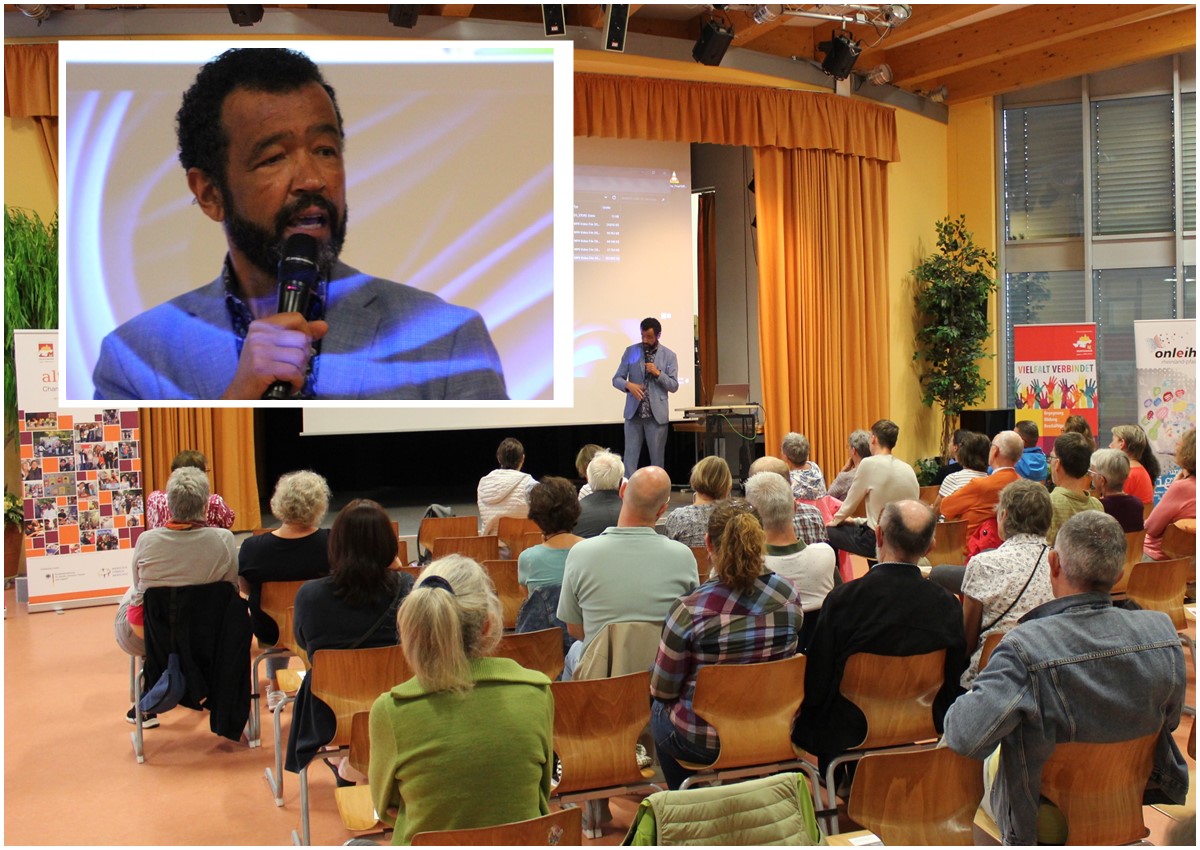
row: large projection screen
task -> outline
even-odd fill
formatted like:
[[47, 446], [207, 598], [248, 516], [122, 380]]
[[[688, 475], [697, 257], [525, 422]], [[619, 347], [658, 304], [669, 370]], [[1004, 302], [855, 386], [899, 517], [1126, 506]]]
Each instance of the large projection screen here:
[[93, 399], [92, 373], [104, 334], [149, 308], [217, 278], [226, 250], [224, 231], [195, 205], [176, 154], [175, 113], [201, 65], [229, 47], [293, 47], [312, 57], [336, 92], [344, 123], [348, 229], [342, 260], [365, 273], [424, 289], [482, 314], [501, 357], [511, 406], [570, 404], [571, 297], [570, 228], [572, 134], [570, 42], [302, 41], [63, 42], [60, 47], [62, 135], [61, 144], [63, 391], [63, 402]]
[[624, 348], [640, 338], [639, 323], [647, 316], [657, 317], [663, 325], [662, 343], [678, 355], [680, 389], [670, 396], [672, 420], [682, 419], [682, 408], [694, 406], [694, 286], [690, 146], [685, 143], [576, 138], [574, 152], [574, 287], [573, 350], [574, 405], [567, 409], [457, 409], [453, 411], [372, 408], [339, 409], [335, 407], [305, 408], [303, 428], [305, 435], [424, 430], [619, 423], [622, 419], [624, 396], [610, 383]]

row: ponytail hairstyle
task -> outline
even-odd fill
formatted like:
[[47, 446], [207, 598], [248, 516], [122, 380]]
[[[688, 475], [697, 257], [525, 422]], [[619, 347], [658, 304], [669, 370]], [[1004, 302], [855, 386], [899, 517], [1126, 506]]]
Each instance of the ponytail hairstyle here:
[[430, 692], [451, 691], [462, 693], [474, 687], [469, 662], [473, 659], [491, 654], [499, 643], [503, 626], [503, 610], [490, 577], [476, 561], [461, 555], [450, 555], [434, 561], [422, 570], [414, 587], [402, 602], [397, 619], [400, 641], [410, 666], [421, 685]]
[[764, 573], [765, 534], [757, 514], [753, 507], [743, 499], [719, 501], [710, 516], [708, 528], [708, 541], [712, 548], [711, 561], [715, 573], [720, 581], [741, 592], [749, 591], [753, 587], [758, 576]]
[[1120, 425], [1112, 428], [1112, 433], [1115, 438], [1124, 442], [1124, 449], [1127, 455], [1144, 466], [1150, 478], [1152, 484], [1157, 481], [1161, 471], [1160, 465], [1141, 426], [1135, 425]]

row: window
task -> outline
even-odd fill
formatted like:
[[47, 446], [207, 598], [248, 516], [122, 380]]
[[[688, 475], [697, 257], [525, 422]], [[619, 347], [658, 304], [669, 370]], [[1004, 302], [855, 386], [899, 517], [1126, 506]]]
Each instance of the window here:
[[1084, 272], [1078, 271], [1026, 272], [1006, 274], [1004, 279], [1006, 312], [1005, 341], [1004, 355], [1011, 372], [1013, 329], [1015, 325], [1081, 322], [1086, 319], [1086, 293]]
[[1096, 101], [1092, 105], [1093, 139], [1092, 187], [1093, 193], [1093, 228], [1095, 235], [1171, 232], [1174, 228], [1172, 96], [1157, 96]]
[[1003, 110], [1003, 127], [1005, 199], [1005, 232], [1007, 240], [1058, 238], [1082, 235], [1083, 208], [1082, 105], [1073, 104], [1010, 109]]
[[1196, 161], [1196, 94], [1192, 92], [1183, 94], [1181, 100], [1181, 134], [1183, 213], [1183, 231], [1195, 233], [1196, 229], [1196, 182], [1197, 178]]

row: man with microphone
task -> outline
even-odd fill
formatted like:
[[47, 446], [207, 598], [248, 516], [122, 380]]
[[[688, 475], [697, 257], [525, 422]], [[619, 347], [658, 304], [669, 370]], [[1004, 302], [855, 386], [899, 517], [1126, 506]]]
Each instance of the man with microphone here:
[[477, 312], [447, 303], [434, 294], [364, 274], [339, 261], [347, 223], [343, 123], [334, 92], [309, 57], [288, 49], [247, 48], [228, 50], [204, 66], [184, 96], [177, 118], [179, 157], [196, 203], [207, 217], [222, 224], [229, 249], [220, 275], [208, 284], [146, 311], [105, 336], [93, 375], [97, 399], [507, 399], [501, 362], [485, 325]]
[[615, 388], [627, 394], [624, 411], [624, 427], [625, 439], [624, 464], [626, 477], [630, 478], [638, 467], [643, 444], [648, 447], [651, 466], [663, 467], [669, 416], [667, 395], [678, 390], [678, 365], [675, 353], [658, 343], [662, 328], [658, 319], [649, 316], [640, 323], [641, 341], [626, 348], [612, 382]]

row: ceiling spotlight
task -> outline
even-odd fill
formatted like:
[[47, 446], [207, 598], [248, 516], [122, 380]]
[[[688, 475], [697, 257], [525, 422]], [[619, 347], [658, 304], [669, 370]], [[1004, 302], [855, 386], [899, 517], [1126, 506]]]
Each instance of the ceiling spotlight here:
[[264, 12], [263, 6], [258, 4], [234, 4], [226, 6], [232, 22], [237, 25], [243, 27], [255, 25], [262, 20]]
[[942, 85], [930, 91], [928, 95], [929, 99], [935, 103], [943, 103], [946, 99], [948, 95], [948, 90], [946, 86]]
[[893, 72], [889, 65], [885, 63], [877, 66], [867, 73], [865, 80], [874, 85], [884, 85], [890, 83], [893, 79]]
[[16, 8], [20, 10], [24, 15], [37, 21], [39, 25], [43, 21], [48, 20], [51, 15], [51, 11], [48, 5], [40, 4], [17, 4]]
[[388, 18], [390, 23], [397, 27], [411, 29], [415, 27], [421, 8], [419, 4], [404, 5], [398, 4], [390, 4], [388, 7]]
[[881, 7], [885, 21], [894, 26], [902, 23], [910, 18], [911, 14], [911, 6], [904, 4], [894, 4]]
[[709, 19], [704, 24], [693, 50], [693, 58], [699, 63], [710, 66], [719, 66], [734, 37], [733, 28], [725, 26], [713, 19]]
[[844, 30], [842, 33], [833, 33], [830, 41], [818, 43], [818, 49], [827, 55], [820, 65], [824, 73], [838, 80], [843, 80], [847, 78], [854, 66], [861, 51], [861, 45], [853, 40]]
[[756, 6], [752, 14], [752, 18], [755, 24], [763, 24], [775, 20], [783, 10], [782, 4], [775, 4], [765, 5]]

